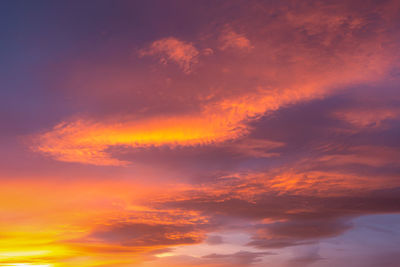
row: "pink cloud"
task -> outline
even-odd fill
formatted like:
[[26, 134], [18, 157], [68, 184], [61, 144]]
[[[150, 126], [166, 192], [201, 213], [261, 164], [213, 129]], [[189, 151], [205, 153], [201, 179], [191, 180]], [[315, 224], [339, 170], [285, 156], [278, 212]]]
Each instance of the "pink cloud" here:
[[155, 56], [159, 57], [161, 63], [165, 64], [170, 61], [171, 61], [179, 65], [180, 68], [188, 75], [192, 70], [192, 66], [198, 63], [199, 52], [192, 43], [185, 42], [180, 40], [173, 37], [169, 37], [167, 38], [161, 39], [153, 42], [149, 47], [145, 49], [140, 51], [140, 56], [147, 56], [145, 55]]
[[221, 50], [225, 50], [230, 48], [244, 50], [251, 50], [253, 47], [249, 39], [243, 34], [239, 34], [232, 30], [226, 30], [221, 34], [220, 39], [220, 48]]

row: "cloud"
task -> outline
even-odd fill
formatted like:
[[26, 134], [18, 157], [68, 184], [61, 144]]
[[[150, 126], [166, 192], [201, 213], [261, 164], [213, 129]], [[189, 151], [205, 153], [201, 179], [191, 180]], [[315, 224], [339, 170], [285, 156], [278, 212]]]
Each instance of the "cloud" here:
[[[199, 64], [195, 74], [181, 77], [173, 71], [167, 75], [156, 71], [153, 75], [137, 75], [135, 80], [117, 76], [109, 80], [96, 73], [93, 82], [80, 70], [81, 79], [89, 79], [83, 88], [90, 88], [94, 98], [98, 97], [96, 88], [106, 80], [107, 88], [103, 88], [107, 93], [101, 96], [99, 103], [108, 102], [110, 95], [122, 93], [124, 105], [115, 113], [93, 116], [76, 115], [71, 118], [66, 118], [53, 127], [36, 135], [33, 149], [61, 161], [100, 165], [128, 165], [128, 161], [120, 160], [108, 152], [114, 147], [123, 148], [127, 151], [138, 148], [167, 147], [190, 147], [221, 144], [227, 141], [236, 140], [252, 133], [254, 129], [249, 125], [286, 107], [328, 97], [346, 89], [351, 86], [384, 80], [390, 75], [390, 71], [398, 57], [393, 46], [396, 42], [386, 26], [391, 23], [387, 18], [385, 9], [378, 9], [376, 17], [372, 18], [341, 3], [336, 8], [301, 4], [299, 8], [291, 7], [288, 12], [278, 8], [270, 24], [265, 22], [266, 14], [264, 9], [250, 10], [255, 13], [239, 27], [233, 20], [229, 29], [241, 28], [242, 35], [224, 28], [221, 38], [223, 49], [233, 48], [250, 49], [245, 57], [215, 53]], [[142, 50], [139, 54], [159, 57], [163, 62], [174, 62], [186, 73], [191, 73], [193, 65], [198, 63], [199, 52], [193, 44], [171, 37], [157, 40]], [[362, 116], [367, 123], [354, 118], [354, 110], [343, 115], [343, 110], [331, 115], [333, 119], [341, 118], [356, 124], [362, 124], [392, 119], [395, 113], [391, 110], [376, 112], [379, 116]], [[198, 38], [191, 39], [207, 48], [218, 46], [207, 32], [198, 32]], [[130, 68], [124, 66], [116, 69], [102, 70], [105, 73], [124, 73], [128, 78]], [[135, 104], [143, 108], [129, 112]], [[254, 154], [264, 154], [257, 149], [253, 149]], [[251, 45], [244, 35], [252, 37]], [[129, 91], [141, 91], [133, 96]], [[114, 103], [113, 108], [118, 110], [118, 103]]]
[[236, 32], [230, 29], [229, 29], [227, 30], [226, 30], [220, 35], [219, 40], [221, 44], [220, 45], [220, 49], [222, 50], [233, 49], [231, 48], [236, 49], [248, 51], [252, 49], [253, 47], [251, 44], [249, 39], [247, 39], [245, 35], [236, 33]]
[[213, 235], [209, 235], [205, 241], [207, 244], [212, 245], [216, 245], [223, 244], [224, 242], [223, 238], [221, 237], [223, 236]]
[[[194, 210], [210, 216], [212, 222], [217, 225], [224, 225], [225, 228], [234, 227], [235, 221], [247, 221], [249, 225], [241, 227], [252, 234], [252, 241], [247, 245], [259, 248], [274, 249], [318, 243], [320, 240], [337, 236], [352, 228], [349, 219], [365, 214], [398, 212], [400, 208], [397, 193], [398, 189], [394, 190], [373, 190], [355, 194], [354, 192], [335, 196], [291, 194], [291, 192], [274, 191], [269, 187], [250, 180], [233, 182], [228, 180], [221, 183], [226, 183], [226, 191], [223, 185], [213, 183], [210, 187], [200, 188], [188, 192], [187, 199], [182, 194], [179, 200], [172, 200], [159, 203], [160, 205], [185, 210]], [[255, 221], [260, 223], [254, 225]]]
[[200, 242], [203, 238], [199, 232], [195, 231], [197, 227], [201, 229], [201, 226], [187, 225], [176, 225], [154, 224], [155, 225], [139, 223], [120, 223], [108, 226], [105, 226], [104, 229], [97, 229], [88, 237], [106, 243], [114, 243], [130, 247], [146, 247], [166, 245], [191, 244]]
[[332, 220], [317, 219], [313, 220], [297, 220], [273, 223], [259, 226], [256, 235], [248, 245], [260, 248], [279, 248], [309, 244], [316, 242], [320, 239], [337, 236], [351, 228], [349, 223], [337, 220]]
[[353, 125], [360, 128], [369, 127], [380, 127], [382, 123], [388, 120], [398, 119], [400, 114], [400, 109], [394, 108], [375, 108], [369, 107], [371, 108], [365, 109], [359, 108], [361, 109], [354, 108], [350, 110], [339, 112], [333, 115], [338, 118], [344, 120]]
[[169, 37], [155, 41], [147, 48], [140, 51], [140, 56], [148, 56], [146, 55], [154, 56], [158, 56], [161, 63], [166, 64], [169, 60], [179, 65], [180, 68], [188, 75], [192, 70], [192, 66], [198, 63], [199, 52], [192, 43], [188, 43], [177, 39], [173, 37]]
[[295, 266], [309, 266], [319, 261], [324, 260], [326, 259], [322, 257], [321, 257], [319, 253], [319, 246], [307, 246], [297, 250], [296, 253], [296, 257], [295, 255], [292, 259], [288, 260], [287, 266], [289, 267], [294, 265]]
[[145, 119], [129, 120], [122, 122], [99, 122], [80, 119], [76, 121], [60, 123], [51, 130], [35, 137], [34, 150], [47, 154], [59, 160], [69, 162], [79, 162], [98, 165], [123, 165], [128, 163], [111, 157], [106, 150], [112, 146], [140, 147], [165, 146], [192, 146], [218, 143], [244, 136], [248, 131], [245, 122], [256, 118], [265, 112], [275, 110], [281, 106], [298, 100], [298, 98], [307, 98], [313, 92], [299, 91], [293, 100], [287, 91], [287, 96], [267, 92], [263, 95], [257, 94], [249, 95], [235, 99], [228, 99], [205, 106], [200, 114], [191, 114], [176, 116], [162, 116]]
[[229, 265], [227, 264], [232, 264], [235, 266], [239, 265], [240, 266], [247, 266], [251, 264], [261, 262], [263, 257], [269, 255], [274, 255], [274, 253], [266, 252], [254, 252], [244, 251], [240, 251], [232, 254], [216, 254], [216, 253], [203, 256], [202, 258], [212, 260], [214, 264], [218, 264], [218, 262], [220, 262]]
[[[248, 123], [260, 119], [264, 114], [272, 112], [289, 105], [316, 98], [323, 94], [323, 87], [313, 87], [306, 88], [302, 87], [298, 88], [279, 90], [267, 90], [259, 89], [255, 92], [240, 97], [228, 98], [213, 102], [209, 102], [203, 106], [200, 112], [179, 115], [155, 116], [148, 118], [117, 118], [100, 122], [88, 119], [81, 119], [60, 123], [50, 130], [34, 137], [34, 144], [32, 148], [37, 151], [51, 156], [61, 161], [72, 162], [78, 162], [97, 165], [125, 165], [129, 163], [114, 158], [107, 151], [110, 147], [117, 146], [129, 148], [139, 148], [167, 146], [171, 147], [204, 145], [217, 144], [247, 136], [251, 129]], [[254, 155], [272, 156], [273, 155], [256, 148], [257, 144], [253, 141], [253, 144], [247, 143], [235, 146], [241, 150], [245, 150]], [[276, 146], [281, 144], [268, 141], [258, 141], [258, 143], [264, 142]]]
[[[361, 228], [352, 223], [357, 216], [400, 212], [400, 135], [398, 58], [399, 14], [391, 1], [250, 1], [222, 2], [209, 4], [199, 1], [180, 3], [159, 1], [159, 5], [121, 1], [109, 13], [101, 7], [85, 9], [100, 13], [98, 26], [86, 12], [79, 22], [91, 21], [89, 28], [69, 28], [63, 33], [82, 32], [69, 40], [80, 40], [72, 45], [53, 46], [38, 38], [42, 52], [56, 55], [50, 59], [42, 56], [20, 57], [39, 62], [47, 67], [40, 70], [22, 68], [9, 77], [19, 77], [22, 71], [30, 74], [13, 90], [1, 92], [6, 129], [12, 128], [0, 142], [5, 145], [1, 152], [0, 223], [0, 246], [4, 262], [48, 262], [53, 265], [86, 266], [203, 266], [214, 267], [231, 266], [329, 265], [338, 254], [334, 240], [344, 240]], [[29, 143], [33, 150], [56, 160], [48, 160], [19, 146], [17, 133], [32, 134]], [[291, 257], [291, 252], [328, 243], [330, 253], [314, 251]], [[370, 261], [372, 266], [389, 265], [396, 260], [395, 253]], [[132, 47], [139, 47], [139, 57], [130, 58]], [[105, 27], [113, 30], [100, 36], [95, 34]], [[385, 238], [386, 246], [379, 247], [380, 252], [393, 245], [389, 240]], [[40, 22], [40, 28], [62, 24]], [[44, 110], [30, 114], [39, 104]], [[55, 161], [84, 163], [66, 165]], [[54, 36], [44, 32], [33, 36]], [[364, 242], [355, 237], [350, 243]], [[107, 23], [114, 15], [115, 23]], [[382, 231], [375, 235], [391, 235]], [[15, 252], [25, 256], [13, 257]], [[64, 55], [64, 49], [73, 49]]]

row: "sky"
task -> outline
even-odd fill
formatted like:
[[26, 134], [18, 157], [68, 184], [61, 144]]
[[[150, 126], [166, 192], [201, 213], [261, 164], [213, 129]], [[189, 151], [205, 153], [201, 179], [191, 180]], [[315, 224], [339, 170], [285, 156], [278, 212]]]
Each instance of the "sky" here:
[[308, 267], [346, 266], [351, 267], [399, 266], [400, 253], [400, 2], [396, 0], [327, 0], [281, 1], [241, 0], [226, 1], [164, 0], [131, 1], [125, 0], [72, 0], [50, 1], [8, 0], [0, 2], [0, 266], [41, 267]]

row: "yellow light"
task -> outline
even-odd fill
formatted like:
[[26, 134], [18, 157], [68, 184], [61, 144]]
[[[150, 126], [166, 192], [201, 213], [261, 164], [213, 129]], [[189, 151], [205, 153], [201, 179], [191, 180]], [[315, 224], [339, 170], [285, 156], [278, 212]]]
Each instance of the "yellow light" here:
[[15, 264], [1, 265], [0, 266], [7, 267], [52, 267], [52, 265], [48, 264], [38, 264], [22, 263], [13, 263]]
[[160, 258], [173, 256], [176, 254], [169, 252], [165, 252], [167, 253], [163, 253], [155, 255], [157, 258]]
[[40, 251], [32, 251], [14, 252], [0, 252], [0, 258], [7, 257], [22, 257], [37, 256], [41, 255], [48, 254], [51, 252], [47, 250], [42, 250]]

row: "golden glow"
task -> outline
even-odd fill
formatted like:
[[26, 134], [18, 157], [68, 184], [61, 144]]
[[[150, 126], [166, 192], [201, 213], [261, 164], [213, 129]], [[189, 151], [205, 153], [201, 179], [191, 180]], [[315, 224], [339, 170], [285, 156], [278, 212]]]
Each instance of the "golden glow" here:
[[43, 250], [39, 251], [14, 251], [10, 252], [4, 251], [6, 252], [0, 252], [0, 259], [4, 257], [20, 257], [33, 256], [44, 255], [49, 254], [50, 251], [46, 250]]
[[22, 263], [13, 263], [15, 264], [0, 265], [0, 266], [9, 267], [32, 267], [30, 266], [35, 267], [51, 267], [54, 265], [50, 264], [38, 264]]
[[[247, 122], [254, 120], [267, 113], [291, 104], [323, 97], [335, 91], [337, 86], [359, 82], [373, 81], [382, 77], [388, 65], [384, 60], [385, 56], [379, 54], [372, 60], [367, 53], [359, 55], [357, 61], [366, 62], [366, 66], [354, 64], [351, 58], [339, 67], [334, 65], [331, 70], [322, 72], [318, 69], [306, 71], [299, 67], [300, 77], [291, 78], [285, 77], [276, 88], [266, 88], [259, 87], [235, 96], [227, 97], [205, 103], [200, 112], [169, 116], [156, 116], [140, 119], [125, 117], [115, 117], [111, 119], [100, 121], [80, 118], [75, 120], [60, 123], [52, 129], [36, 136], [32, 148], [36, 151], [46, 154], [60, 161], [75, 162], [97, 165], [126, 165], [130, 162], [117, 159], [106, 150], [112, 147], [119, 146], [123, 148], [154, 147], [167, 146], [172, 147], [206, 145], [223, 142], [241, 137], [247, 134], [249, 130]], [[261, 70], [254, 68], [255, 75], [262, 76], [271, 70]]]
[[[400, 155], [397, 137], [400, 112], [397, 85], [399, 77], [398, 8], [367, 9], [383, 1], [370, 1], [359, 11], [351, 1], [331, 1], [327, 6], [323, 1], [268, 5], [268, 1], [250, 1], [242, 7], [225, 0], [223, 4], [204, 5], [195, 0], [176, 7], [171, 0], [153, 10], [153, 5], [120, 1], [116, 5], [77, 6], [73, 3], [30, 6], [12, 5], [11, 20], [26, 18], [9, 32], [20, 44], [11, 50], [5, 61], [11, 80], [6, 82], [0, 116], [4, 130], [0, 136], [0, 267], [22, 266], [53, 267], [110, 267], [267, 266], [280, 266], [267, 260], [278, 257], [281, 264], [324, 262], [330, 251], [316, 251], [326, 222], [346, 221], [359, 215], [398, 211], [397, 198], [382, 200], [381, 195], [397, 194]], [[287, 231], [291, 241], [278, 240], [274, 249], [257, 245], [258, 234], [266, 225], [287, 221], [289, 230], [276, 224], [270, 230]], [[314, 221], [316, 236], [303, 234], [301, 225]], [[183, 14], [159, 27], [175, 8]], [[365, 204], [352, 199], [352, 195], [372, 196]], [[173, 29], [180, 21], [192, 18], [192, 11], [197, 14], [181, 29]], [[277, 247], [299, 245], [286, 251]], [[338, 206], [327, 204], [338, 199]], [[393, 129], [384, 130], [392, 122]], [[194, 254], [184, 252], [198, 249]], [[60, 36], [52, 33], [60, 29]], [[371, 106], [368, 98], [375, 98]], [[53, 19], [67, 20], [54, 23]]]
[[[91, 183], [76, 181], [72, 183], [64, 184], [54, 181], [29, 180], [21, 184], [17, 182], [4, 183], [0, 190], [0, 207], [2, 211], [2, 219], [0, 223], [0, 266], [39, 266], [58, 267], [81, 266], [116, 266], [124, 262], [131, 264], [140, 260], [140, 254], [166, 247], [155, 243], [150, 243], [132, 247], [106, 242], [88, 236], [100, 226], [106, 226], [112, 222], [152, 225], [157, 229], [157, 225], [169, 225], [173, 226], [178, 224], [189, 226], [204, 219], [197, 212], [186, 212], [174, 210], [158, 210], [139, 204], [153, 195], [161, 197], [170, 195], [175, 189], [168, 190], [163, 187], [159, 187], [152, 190], [150, 186], [120, 181], [116, 183], [112, 181], [98, 182], [95, 188]], [[160, 236], [161, 240], [169, 240], [174, 244], [186, 239], [201, 240], [203, 235], [194, 231], [181, 232], [177, 231], [172, 231]], [[23, 214], [23, 219], [17, 216]], [[118, 253], [117, 259], [114, 253]]]
[[85, 120], [79, 120], [69, 123], [61, 123], [52, 130], [37, 137], [37, 145], [34, 149], [52, 156], [61, 161], [86, 163], [97, 165], [124, 165], [128, 163], [111, 157], [105, 150], [111, 146], [140, 147], [155, 147], [167, 145], [171, 147], [203, 145], [222, 142], [245, 135], [248, 131], [245, 123], [258, 117], [266, 112], [275, 110], [283, 105], [318, 96], [315, 85], [305, 88], [299, 88], [293, 96], [293, 90], [273, 91], [260, 90], [256, 93], [237, 98], [224, 100], [204, 107], [203, 113], [173, 117], [160, 117], [141, 120], [132, 120], [117, 122], [96, 122]]
[[173, 256], [176, 254], [169, 252], [165, 252], [167, 253], [156, 254], [155, 256], [159, 258], [168, 257]]

